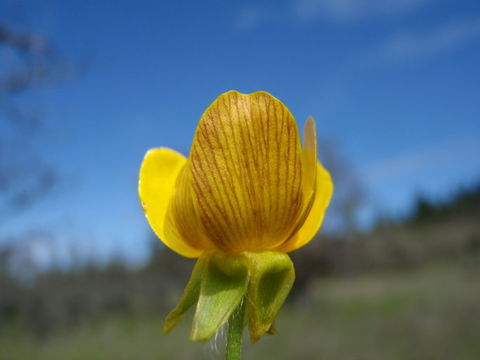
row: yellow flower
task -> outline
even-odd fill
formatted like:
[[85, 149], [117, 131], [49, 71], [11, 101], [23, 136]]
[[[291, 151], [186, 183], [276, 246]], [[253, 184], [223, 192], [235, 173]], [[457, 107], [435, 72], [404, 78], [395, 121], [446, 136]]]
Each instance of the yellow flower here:
[[[320, 227], [333, 190], [330, 175], [317, 160], [317, 148], [314, 119], [309, 118], [305, 124], [303, 150], [294, 117], [282, 102], [265, 92], [247, 94], [231, 91], [220, 96], [207, 108], [199, 122], [188, 159], [173, 150], [161, 148], [148, 151], [140, 168], [139, 195], [149, 224], [160, 239], [172, 250], [186, 257], [200, 258], [180, 303], [167, 320], [166, 331], [174, 326], [187, 310], [179, 308], [197, 305], [192, 336], [193, 340], [204, 340], [212, 335], [228, 317], [244, 296], [251, 297], [258, 308], [247, 310], [252, 341], [256, 341], [271, 327], [274, 318], [290, 289], [294, 276], [293, 267], [286, 253], [302, 247], [312, 239]], [[225, 311], [210, 328], [204, 324], [197, 325], [204, 317], [213, 316], [202, 303], [212, 299], [204, 293], [209, 285], [201, 278], [218, 271], [234, 280], [240, 279], [238, 290]], [[277, 270], [287, 276], [281, 281], [267, 307], [276, 302], [275, 309], [265, 308], [265, 314], [256, 314], [262, 300], [253, 298], [263, 291], [261, 278]], [[271, 289], [265, 293], [268, 298]], [[257, 319], [263, 316], [269, 319]]]

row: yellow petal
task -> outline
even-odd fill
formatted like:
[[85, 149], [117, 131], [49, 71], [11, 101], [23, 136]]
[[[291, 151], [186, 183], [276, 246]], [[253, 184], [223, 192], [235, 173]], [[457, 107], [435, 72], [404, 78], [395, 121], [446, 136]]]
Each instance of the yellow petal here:
[[170, 200], [174, 192], [175, 184], [178, 174], [186, 163], [186, 159], [180, 154], [172, 150], [164, 148], [154, 149], [147, 152], [141, 166], [138, 187], [140, 199], [146, 216], [149, 223], [156, 235], [172, 250], [186, 257], [198, 257], [202, 251], [193, 248], [189, 245], [179, 236], [166, 236], [165, 231], [165, 220]]
[[198, 126], [192, 146], [190, 158], [193, 176], [192, 184], [204, 226], [208, 236], [216, 246], [226, 252], [236, 252], [246, 250], [263, 250], [274, 247], [288, 235], [302, 206], [302, 191], [301, 180], [302, 174], [300, 141], [296, 123], [290, 112], [279, 100], [264, 92], [258, 92], [247, 95], [232, 91], [220, 96], [204, 113]]
[[303, 174], [302, 185], [304, 196], [304, 200], [307, 202], [315, 191], [315, 187], [317, 171], [317, 143], [315, 125], [314, 119], [311, 117], [309, 117], [306, 122], [304, 128], [304, 141], [302, 155], [302, 165]]
[[199, 212], [193, 197], [194, 196], [191, 183], [192, 175], [190, 169], [190, 163], [188, 160], [178, 175], [175, 185], [175, 191], [171, 199], [169, 208], [167, 212], [164, 227], [164, 231], [166, 238], [181, 238], [193, 248], [199, 250], [207, 250], [215, 248], [206, 235], [200, 217]]
[[308, 243], [317, 233], [321, 225], [333, 192], [333, 185], [329, 172], [317, 161], [316, 189], [313, 204], [309, 213], [305, 221], [296, 234], [278, 249], [278, 251], [289, 252], [297, 249]]
[[317, 168], [317, 144], [314, 118], [309, 117], [306, 122], [304, 128], [304, 142], [302, 152], [302, 184], [303, 200], [302, 209], [297, 216], [289, 234], [277, 248], [282, 249], [283, 245], [291, 241], [292, 238], [296, 237], [299, 230], [305, 222], [312, 208], [315, 199]]

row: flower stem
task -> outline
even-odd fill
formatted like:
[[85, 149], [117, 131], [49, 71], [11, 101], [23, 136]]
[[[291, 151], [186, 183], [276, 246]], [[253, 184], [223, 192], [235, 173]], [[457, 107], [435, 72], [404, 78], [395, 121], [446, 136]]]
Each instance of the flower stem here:
[[240, 360], [241, 358], [242, 339], [244, 323], [245, 305], [245, 299], [242, 300], [230, 317], [228, 324], [228, 330], [226, 350], [226, 360]]

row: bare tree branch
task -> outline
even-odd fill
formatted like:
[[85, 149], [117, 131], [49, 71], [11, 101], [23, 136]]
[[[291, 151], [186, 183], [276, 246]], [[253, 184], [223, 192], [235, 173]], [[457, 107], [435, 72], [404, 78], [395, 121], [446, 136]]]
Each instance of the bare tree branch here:
[[9, 130], [0, 132], [0, 221], [32, 205], [50, 191], [55, 184], [58, 177], [55, 170], [45, 163], [32, 147], [34, 140], [33, 134], [41, 125], [41, 116], [36, 112], [31, 112], [25, 104], [18, 101], [18, 94], [31, 90], [40, 85], [50, 84], [56, 80], [64, 78], [71, 74], [70, 67], [61, 54], [52, 44], [43, 37], [33, 32], [22, 32], [5, 25], [0, 24], [0, 51], [4, 51], [10, 54], [8, 65], [0, 67], [0, 129]]

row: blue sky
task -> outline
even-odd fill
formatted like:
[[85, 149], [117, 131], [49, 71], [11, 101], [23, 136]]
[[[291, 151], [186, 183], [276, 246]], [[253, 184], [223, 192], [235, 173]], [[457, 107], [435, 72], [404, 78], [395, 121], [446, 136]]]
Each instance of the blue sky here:
[[76, 242], [93, 254], [105, 255], [119, 253], [138, 260], [145, 252], [145, 240], [149, 233], [136, 194], [137, 174], [144, 152], [151, 147], [166, 146], [188, 153], [196, 124], [204, 109], [221, 93], [231, 89], [247, 92], [265, 90], [282, 100], [290, 109], [301, 126], [309, 115], [316, 117], [318, 136], [335, 142], [363, 181], [370, 198], [363, 215], [367, 219], [379, 214], [401, 214], [407, 210], [417, 193], [444, 196], [461, 184], [468, 184], [480, 177], [480, 7], [479, 1], [431, 0], [308, 0], [237, 2], [213, 1], [43, 1], [22, 2], [7, 0], [0, 3], [0, 21], [22, 29], [36, 30], [48, 38], [71, 60], [86, 65], [86, 71], [76, 78], [35, 92], [24, 102], [38, 104], [44, 109], [46, 125], [37, 144], [45, 159], [59, 169], [62, 182], [53, 194], [20, 216], [9, 219], [1, 233], [14, 235], [36, 228], [54, 229], [59, 238]]

